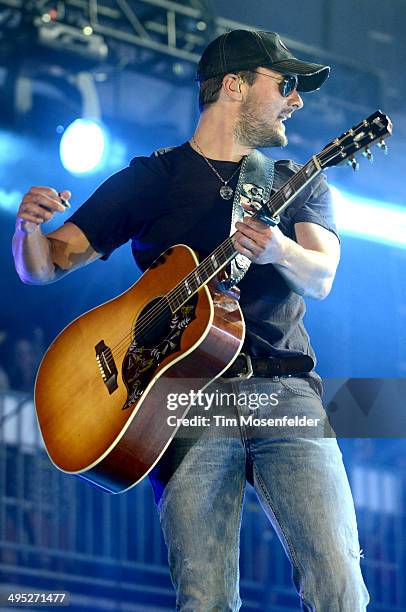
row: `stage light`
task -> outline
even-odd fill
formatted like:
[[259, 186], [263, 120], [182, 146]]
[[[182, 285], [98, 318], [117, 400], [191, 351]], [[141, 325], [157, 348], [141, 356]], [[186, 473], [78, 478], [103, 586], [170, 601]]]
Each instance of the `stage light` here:
[[338, 227], [341, 234], [377, 242], [402, 248], [406, 248], [406, 209], [390, 203], [363, 198], [346, 193], [332, 186], [333, 203]]
[[107, 138], [105, 133], [99, 124], [89, 119], [78, 119], [68, 126], [63, 134], [60, 144], [60, 157], [63, 165], [67, 170], [73, 174], [84, 174], [93, 172], [102, 167], [107, 143]]
[[0, 210], [10, 213], [15, 214], [23, 197], [23, 193], [17, 190], [7, 191], [4, 189], [0, 188]]

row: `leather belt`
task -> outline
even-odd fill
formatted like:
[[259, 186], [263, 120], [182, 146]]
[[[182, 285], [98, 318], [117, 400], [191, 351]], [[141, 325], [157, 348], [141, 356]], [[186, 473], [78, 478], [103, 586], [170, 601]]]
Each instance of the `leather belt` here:
[[263, 358], [259, 357], [252, 357], [245, 353], [240, 353], [233, 363], [221, 376], [230, 380], [238, 380], [247, 379], [253, 376], [266, 378], [271, 377], [280, 376], [284, 377], [289, 376], [305, 377], [314, 368], [314, 360], [309, 356], [305, 355], [285, 357], [278, 358], [276, 357]]

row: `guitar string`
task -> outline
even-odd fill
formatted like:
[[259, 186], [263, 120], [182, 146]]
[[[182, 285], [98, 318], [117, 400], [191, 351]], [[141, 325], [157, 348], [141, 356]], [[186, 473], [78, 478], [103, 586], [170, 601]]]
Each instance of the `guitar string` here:
[[[110, 349], [113, 356], [117, 356], [124, 343], [127, 348], [127, 342], [132, 338], [135, 333], [142, 333], [153, 321], [158, 324], [168, 307], [169, 301], [168, 296], [163, 296], [156, 306], [139, 320], [127, 335], [122, 338], [114, 347]], [[281, 201], [285, 203], [284, 197], [282, 193], [289, 187], [295, 187], [295, 184], [304, 173], [306, 168], [311, 165], [313, 158], [304, 166], [272, 196], [268, 202], [268, 206]], [[196, 279], [195, 278], [197, 267], [175, 286], [170, 292], [172, 299], [177, 299], [185, 292], [181, 285]], [[326, 159], [322, 159], [333, 149], [337, 149], [339, 143], [330, 143], [316, 158], [324, 165], [333, 159], [337, 155], [335, 154]], [[212, 257], [214, 253], [223, 254], [227, 252], [227, 248], [230, 246], [227, 239], [207, 258], [201, 262], [202, 269], [207, 262], [206, 260]], [[224, 263], [219, 269], [212, 271], [215, 273], [221, 271], [222, 267], [228, 264]], [[237, 255], [238, 251], [234, 251], [233, 258]], [[341, 139], [341, 142], [348, 136], [344, 135]], [[195, 289], [192, 295], [196, 293]], [[271, 212], [273, 215], [276, 211]], [[207, 283], [207, 280], [202, 286]]]

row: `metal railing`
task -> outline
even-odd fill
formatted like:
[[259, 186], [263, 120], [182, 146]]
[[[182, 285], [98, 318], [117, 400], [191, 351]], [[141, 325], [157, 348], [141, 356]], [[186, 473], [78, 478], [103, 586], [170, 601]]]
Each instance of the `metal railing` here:
[[[21, 585], [25, 588], [49, 589], [59, 587], [70, 592], [73, 609], [103, 609], [123, 600], [132, 610], [173, 610], [174, 598], [167, 565], [167, 555], [154, 505], [152, 492], [146, 480], [125, 494], [109, 495], [71, 476], [59, 472], [51, 463], [42, 445], [31, 398], [17, 393], [2, 393], [0, 397], [0, 582], [6, 587]], [[291, 582], [291, 569], [281, 545], [256, 500], [253, 490], [248, 488], [241, 537], [241, 587], [245, 610], [298, 610], [298, 601]], [[403, 497], [394, 513], [381, 512], [363, 501], [358, 509], [360, 537], [366, 556], [361, 564], [373, 599], [372, 611], [399, 612], [406, 606], [403, 578], [405, 558]], [[405, 479], [401, 474], [395, 474], [396, 478]]]

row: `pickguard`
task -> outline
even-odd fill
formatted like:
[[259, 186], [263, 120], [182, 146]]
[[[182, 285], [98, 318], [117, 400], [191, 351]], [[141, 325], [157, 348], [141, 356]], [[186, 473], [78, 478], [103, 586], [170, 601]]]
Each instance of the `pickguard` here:
[[[124, 410], [130, 407], [141, 397], [161, 362], [172, 354], [180, 350], [181, 340], [183, 333], [192, 320], [196, 318], [195, 312], [197, 303], [197, 294], [174, 313], [172, 313], [169, 306], [162, 297], [155, 298], [141, 312], [134, 327], [132, 341], [128, 348], [122, 364], [122, 378], [127, 389], [128, 393], [127, 399], [122, 409]], [[151, 314], [157, 310], [158, 305], [159, 315]]]

